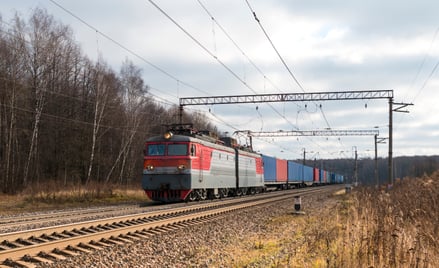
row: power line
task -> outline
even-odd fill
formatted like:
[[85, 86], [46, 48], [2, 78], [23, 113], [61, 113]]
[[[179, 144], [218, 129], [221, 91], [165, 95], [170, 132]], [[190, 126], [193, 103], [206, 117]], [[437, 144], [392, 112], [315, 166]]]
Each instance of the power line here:
[[[276, 86], [249, 57], [240, 47], [235, 41], [227, 32], [222, 26], [214, 17], [200, 0], [197, 0], [200, 5], [205, 11], [212, 20], [221, 30], [225, 35], [233, 44], [240, 52], [249, 62], [264, 78], [265, 79], [270, 82], [270, 84], [280, 92], [284, 92]], [[283, 115], [279, 112], [273, 107], [269, 104], [268, 104], [280, 117], [284, 119], [288, 122], [296, 129], [298, 129], [298, 127], [291, 122]], [[323, 111], [320, 106], [320, 108], [323, 116], [329, 128], [329, 124]], [[255, 93], [257, 92], [252, 91]]]
[[[165, 11], [157, 5], [154, 1], [150, 0], [147, 0], [158, 10], [175, 25], [182, 31], [192, 40], [203, 50], [208, 54], [211, 56], [230, 73], [245, 86], [255, 94], [257, 94], [257, 92], [244, 81], [230, 68], [205, 46], [192, 35], [183, 27], [175, 20]], [[270, 104], [269, 105], [277, 114], [283, 118], [290, 124], [295, 128], [298, 129], [297, 127], [278, 111]]]
[[305, 90], [292, 72], [288, 66], [272, 41], [264, 27], [262, 25], [259, 19], [256, 14], [256, 13], [251, 6], [248, 0], [245, 0], [250, 10], [261, 29], [269, 42], [281, 61], [288, 72], [293, 79], [302, 91], [305, 93]]
[[[108, 35], [100, 31], [95, 27], [90, 24], [81, 18], [59, 4], [55, 0], [50, 0], [53, 4], [57, 6], [66, 12], [94, 31], [102, 36], [141, 60], [153, 67], [177, 82], [185, 85], [196, 90], [204, 93], [209, 94], [208, 92], [199, 89], [187, 83], [182, 81], [168, 72], [149, 61], [135, 52], [131, 50], [119, 42], [112, 38]], [[198, 42], [200, 46], [208, 52], [212, 56], [221, 64], [227, 69], [239, 80], [250, 89], [254, 92], [254, 90], [234, 72], [220, 60], [219, 60], [217, 56], [212, 53], [200, 43]], [[172, 18], [168, 16], [168, 17], [197, 43], [197, 40], [176, 23]], [[297, 127], [289, 121], [286, 117], [282, 115], [277, 111], [278, 114], [297, 129]], [[149, 1], [154, 5], [160, 10], [161, 10], [153, 1]], [[163, 14], [167, 15], [166, 13]]]
[[412, 103], [415, 102], [415, 101], [424, 89], [427, 84], [435, 72], [439, 65], [439, 59], [434, 66], [428, 77], [427, 77], [422, 86], [418, 91], [418, 92], [413, 99]]
[[264, 78], [265, 79], [270, 82], [271, 85], [279, 91], [282, 92], [282, 90], [277, 87], [262, 71], [250, 58], [237, 43], [227, 32], [222, 26], [213, 16], [206, 7], [202, 4], [201, 0], [197, 0], [200, 5], [205, 11], [212, 20], [220, 29], [224, 34], [233, 44], [248, 61]]
[[[70, 123], [74, 123], [91, 126], [94, 126], [94, 123], [84, 121], [75, 119], [68, 118], [46, 113], [41, 113], [42, 116], [50, 118], [59, 120]], [[146, 134], [146, 135], [150, 135], [153, 133], [142, 131], [128, 129], [132, 127], [130, 127], [124, 126], [124, 127], [99, 124], [99, 127], [117, 130], [123, 131], [127, 131]], [[5, 104], [0, 103], [0, 107], [1, 106], [20, 111], [33, 114], [36, 111], [28, 109], [12, 106]]]
[[203, 50], [212, 57], [221, 65], [231, 74], [245, 86], [254, 93], [257, 93], [242, 79], [230, 68], [222, 61], [212, 52], [199, 41], [184, 28], [168, 14], [153, 1], [152, 0], [148, 0], [152, 5], [166, 17], [175, 25], [182, 31], [193, 41]]
[[194, 86], [179, 79], [165, 70], [154, 64], [143, 57], [137, 53], [125, 46], [108, 35], [100, 31], [95, 27], [90, 24], [78, 16], [55, 1], [53, 0], [48, 0], [79, 21], [105, 38], [136, 57], [149, 65], [175, 81], [195, 90], [206, 94], [210, 94], [206, 91], [200, 89]]
[[[146, 59], [115, 40], [101, 31], [70, 11], [53, 0], [49, 0], [54, 4], [75, 18], [88, 27], [96, 32], [123, 49], [130, 53], [161, 72], [176, 81], [196, 90], [204, 93], [210, 95], [209, 93], [203, 90], [197, 88], [187, 83], [182, 81]], [[217, 56], [212, 53], [196, 39], [188, 32], [182, 27], [171, 17], [152, 1], [150, 0], [151, 4], [152, 4], [169, 19], [191, 38], [195, 42], [209, 54], [212, 56], [234, 76], [253, 92], [256, 93], [253, 89], [226, 65], [220, 60], [219, 60]], [[277, 111], [275, 111], [285, 119], [292, 125], [295, 126], [290, 122], [283, 116]]]
[[[55, 1], [53, 0], [49, 0], [54, 4], [69, 14], [94, 31], [115, 44], [151, 66], [174, 80], [198, 91], [205, 93], [209, 96], [209, 93], [203, 90], [197, 88], [187, 83], [182, 81], [156, 65], [146, 59], [128, 48], [106, 34], [100, 31], [95, 27], [90, 24], [78, 16]], [[204, 50], [213, 57], [225, 68], [236, 78], [254, 93], [256, 93], [253, 89], [234, 72], [226, 65], [215, 55], [211, 52], [196, 39], [163, 10], [151, 0], [148, 1], [152, 4], [169, 19], [185, 33]], [[279, 115], [297, 129], [297, 127], [284, 116], [283, 116], [277, 111], [276, 111]]]
[[[291, 70], [288, 66], [276, 47], [265, 29], [257, 16], [255, 11], [254, 10], [251, 6], [248, 0], [245, 0], [253, 16], [256, 21], [274, 50], [284, 66], [292, 78], [296, 83], [302, 91], [304, 93], [306, 93], [305, 89], [302, 86]], [[331, 127], [320, 105], [320, 109], [323, 117], [329, 129]], [[317, 106], [316, 102], [315, 105]]]
[[[431, 50], [436, 39], [437, 35], [439, 31], [439, 26], [436, 30], [430, 43], [430, 46], [428, 50], [424, 56], [424, 57], [419, 67], [418, 68], [417, 72], [411, 84], [411, 87], [413, 87], [413, 85], [417, 79], [423, 68]], [[416, 99], [417, 95], [416, 97], [413, 99]], [[437, 66], [433, 67], [436, 68]], [[427, 79], [428, 80], [431, 76]], [[425, 83], [424, 84], [425, 86]]]

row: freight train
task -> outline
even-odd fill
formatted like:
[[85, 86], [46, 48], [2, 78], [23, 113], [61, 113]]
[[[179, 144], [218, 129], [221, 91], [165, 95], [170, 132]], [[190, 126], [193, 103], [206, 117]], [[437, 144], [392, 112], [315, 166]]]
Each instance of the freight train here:
[[163, 136], [150, 137], [145, 143], [142, 188], [151, 200], [166, 202], [191, 201], [259, 193], [268, 189], [282, 189], [315, 185], [339, 183], [343, 183], [343, 176], [338, 174], [300, 164], [293, 161], [281, 159], [254, 152], [248, 147], [238, 145], [235, 139], [228, 137], [217, 138], [207, 131], [195, 131], [191, 124], [176, 124], [170, 126]]

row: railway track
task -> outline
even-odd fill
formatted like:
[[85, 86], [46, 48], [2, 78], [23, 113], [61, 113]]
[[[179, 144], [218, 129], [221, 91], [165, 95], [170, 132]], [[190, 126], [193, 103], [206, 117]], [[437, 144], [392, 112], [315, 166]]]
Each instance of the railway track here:
[[0, 234], [0, 264], [7, 266], [15, 266], [31, 267], [40, 262], [47, 263], [73, 256], [115, 244], [123, 244], [140, 239], [144, 239], [162, 232], [178, 229], [190, 225], [211, 220], [222, 215], [222, 214], [255, 206], [259, 206], [287, 199], [292, 199], [292, 196], [299, 194], [304, 195], [315, 194], [326, 191], [333, 186], [326, 187], [278, 192], [244, 198], [226, 200], [182, 207], [109, 218], [61, 225], [11, 233]]
[[76, 221], [84, 220], [90, 217], [96, 218], [103, 217], [108, 217], [108, 215], [112, 213], [119, 214], [126, 214], [144, 211], [145, 209], [140, 208], [139, 205], [120, 205], [122, 206], [99, 207], [65, 211], [59, 211], [44, 213], [39, 213], [17, 216], [8, 216], [0, 218], [0, 233], [11, 232], [9, 230], [24, 228], [31, 226], [48, 224], [62, 220], [66, 222], [75, 220]]

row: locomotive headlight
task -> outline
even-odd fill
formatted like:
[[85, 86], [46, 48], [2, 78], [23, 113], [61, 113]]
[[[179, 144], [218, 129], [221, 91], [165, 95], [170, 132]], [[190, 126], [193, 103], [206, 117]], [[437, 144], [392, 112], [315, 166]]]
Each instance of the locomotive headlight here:
[[186, 166], [184, 165], [178, 165], [177, 169], [178, 167], [178, 170], [182, 171], [182, 170], [186, 169]]
[[154, 170], [154, 166], [153, 165], [150, 165], [146, 166], [146, 168], [149, 172], [150, 171]]
[[168, 140], [173, 136], [172, 132], [169, 131], [167, 132], [163, 135], [164, 138]]

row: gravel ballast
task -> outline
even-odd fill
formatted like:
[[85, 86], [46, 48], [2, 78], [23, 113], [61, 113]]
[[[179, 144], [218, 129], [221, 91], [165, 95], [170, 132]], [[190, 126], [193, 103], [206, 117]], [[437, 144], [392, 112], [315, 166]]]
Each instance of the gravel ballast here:
[[[302, 243], [300, 236], [294, 239], [295, 233], [307, 219], [316, 215], [323, 217], [332, 215], [330, 211], [339, 199], [331, 194], [320, 194], [316, 196], [307, 196], [302, 199], [302, 207], [305, 215], [294, 215], [294, 197], [289, 200], [262, 207], [227, 214], [212, 221], [157, 235], [153, 235], [148, 239], [135, 241], [124, 245], [117, 245], [111, 246], [75, 257], [69, 257], [65, 260], [58, 261], [53, 264], [45, 264], [40, 267], [239, 267], [243, 266], [254, 267], [276, 266], [279, 261], [287, 259], [298, 253], [294, 248], [296, 243]], [[285, 234], [291, 234], [292, 238], [285, 239]], [[235, 258], [244, 254], [244, 258]]]

